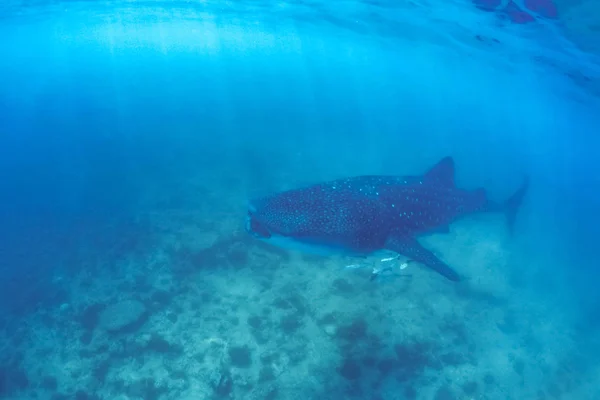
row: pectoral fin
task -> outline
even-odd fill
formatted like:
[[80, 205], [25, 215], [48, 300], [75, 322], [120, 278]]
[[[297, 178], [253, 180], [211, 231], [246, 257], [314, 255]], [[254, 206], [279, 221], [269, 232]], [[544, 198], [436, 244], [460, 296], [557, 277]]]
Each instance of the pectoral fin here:
[[413, 260], [423, 264], [437, 272], [452, 281], [460, 281], [460, 277], [456, 271], [455, 271], [437, 257], [430, 251], [423, 247], [414, 237], [393, 236], [388, 239], [386, 243], [386, 249], [399, 253]]

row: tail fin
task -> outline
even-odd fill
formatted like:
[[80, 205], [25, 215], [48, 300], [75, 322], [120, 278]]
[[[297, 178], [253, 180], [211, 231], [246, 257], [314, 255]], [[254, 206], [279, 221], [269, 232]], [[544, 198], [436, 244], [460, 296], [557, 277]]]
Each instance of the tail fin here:
[[502, 208], [506, 216], [508, 228], [511, 235], [513, 233], [516, 216], [525, 195], [529, 186], [529, 182], [528, 178], [526, 178], [519, 189], [508, 199], [503, 203]]

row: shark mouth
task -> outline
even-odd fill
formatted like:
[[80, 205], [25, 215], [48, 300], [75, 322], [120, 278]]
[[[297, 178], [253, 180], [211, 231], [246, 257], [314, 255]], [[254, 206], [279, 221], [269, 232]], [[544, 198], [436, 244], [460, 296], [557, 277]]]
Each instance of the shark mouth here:
[[253, 215], [252, 208], [248, 213], [246, 220], [246, 231], [253, 236], [259, 239], [269, 239], [272, 235], [269, 229], [263, 224]]

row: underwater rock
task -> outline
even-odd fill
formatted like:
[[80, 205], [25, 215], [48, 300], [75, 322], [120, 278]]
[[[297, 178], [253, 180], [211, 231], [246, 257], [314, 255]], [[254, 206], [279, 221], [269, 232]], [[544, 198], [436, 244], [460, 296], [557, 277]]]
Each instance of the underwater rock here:
[[100, 328], [112, 333], [127, 331], [134, 331], [144, 322], [147, 316], [146, 308], [143, 303], [136, 300], [125, 300], [109, 306], [102, 310], [99, 316], [98, 324]]
[[235, 346], [229, 348], [228, 352], [230, 361], [233, 366], [240, 368], [249, 368], [252, 364], [252, 357], [250, 349], [246, 346]]
[[157, 334], [153, 334], [148, 337], [146, 342], [142, 344], [140, 350], [146, 351], [150, 351], [161, 354], [168, 355], [176, 355], [180, 354], [183, 350], [180, 346], [169, 342], [159, 335]]
[[402, 381], [409, 381], [422, 373], [422, 372], [430, 363], [430, 354], [429, 356], [430, 347], [427, 343], [423, 343], [415, 342], [417, 343], [396, 344], [394, 348], [397, 358], [397, 367], [400, 373], [398, 379]]
[[470, 381], [462, 385], [462, 387], [464, 394], [468, 396], [475, 396], [478, 390], [478, 386], [477, 382], [473, 381]]
[[276, 388], [271, 388], [265, 395], [264, 399], [267, 400], [274, 400], [278, 398], [279, 394], [279, 392], [277, 388], [275, 387]]
[[441, 386], [443, 387], [439, 388], [435, 395], [434, 400], [455, 400], [456, 398], [449, 387], [445, 386]]
[[102, 304], [92, 304], [86, 308], [80, 316], [79, 321], [86, 332], [91, 333], [97, 326], [99, 317], [101, 313], [105, 308], [106, 306]]
[[303, 326], [302, 318], [295, 315], [289, 315], [281, 318], [280, 323], [280, 328], [286, 335], [290, 335], [294, 334], [297, 330]]
[[343, 296], [350, 296], [355, 292], [354, 288], [351, 283], [346, 280], [347, 279], [337, 278], [333, 283], [333, 291], [336, 295]]
[[346, 359], [339, 368], [338, 372], [342, 376], [348, 380], [358, 380], [361, 376], [361, 370], [360, 366], [356, 360]]
[[358, 341], [363, 340], [367, 338], [367, 324], [365, 320], [361, 318], [358, 318], [349, 324], [341, 327], [337, 331], [337, 337], [342, 340], [355, 343]]
[[74, 398], [76, 399], [74, 400], [100, 400], [98, 397], [92, 394], [90, 394], [82, 390], [78, 390], [75, 394]]
[[42, 379], [41, 386], [42, 388], [51, 391], [56, 391], [58, 387], [58, 383], [56, 378], [53, 376], [46, 376]]
[[0, 398], [5, 396], [9, 397], [13, 393], [18, 391], [27, 389], [30, 384], [29, 380], [24, 370], [20, 366], [13, 362], [12, 364], [4, 366], [0, 366]]
[[276, 375], [272, 366], [264, 366], [264, 364], [260, 370], [258, 381], [259, 383], [263, 383], [274, 380], [276, 379]]
[[484, 383], [487, 385], [493, 385], [495, 383], [495, 379], [494, 376], [488, 373], [484, 377]]
[[407, 386], [405, 387], [404, 388], [404, 395], [407, 400], [412, 400], [417, 399], [417, 393], [416, 389], [412, 386]]
[[290, 292], [286, 292], [286, 294], [278, 298], [273, 302], [273, 306], [281, 310], [291, 311], [299, 315], [306, 315], [307, 311], [306, 299], [300, 294], [293, 290]]
[[149, 378], [145, 378], [138, 381], [134, 382], [127, 388], [127, 392], [129, 396], [134, 397], [141, 398], [145, 400], [158, 400], [164, 394], [169, 390], [165, 387], [158, 384], [154, 379]]
[[515, 360], [513, 364], [513, 368], [518, 375], [522, 376], [524, 375], [525, 363], [522, 361], [524, 360], [517, 359], [519, 360]]
[[217, 398], [229, 398], [229, 397], [233, 391], [233, 381], [230, 371], [223, 369], [221, 373], [217, 373], [213, 376], [211, 380], [211, 385], [216, 399]]
[[99, 382], [104, 382], [105, 379], [108, 374], [111, 367], [111, 361], [108, 359], [102, 361], [98, 363], [92, 371], [92, 376]]
[[159, 308], [170, 304], [173, 298], [172, 294], [165, 290], [155, 290], [150, 297], [150, 303], [151, 301], [153, 307], [155, 308]]

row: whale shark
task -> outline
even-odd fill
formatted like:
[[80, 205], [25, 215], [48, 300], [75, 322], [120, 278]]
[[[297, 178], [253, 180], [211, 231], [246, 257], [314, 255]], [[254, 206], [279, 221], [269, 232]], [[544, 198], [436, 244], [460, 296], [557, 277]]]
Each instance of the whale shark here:
[[344, 178], [277, 193], [250, 201], [246, 221], [246, 231], [256, 238], [280, 247], [321, 254], [335, 254], [365, 257], [380, 251], [391, 251], [424, 265], [452, 281], [460, 281], [464, 277], [419, 243], [419, 237], [428, 234], [449, 232], [449, 225], [467, 215], [482, 212], [501, 212], [505, 214], [508, 228], [512, 234], [517, 213], [528, 188], [528, 178], [506, 201], [499, 203], [489, 200], [484, 189], [466, 190], [455, 186], [455, 167], [452, 157], [445, 157], [422, 175], [398, 176], [360, 176]]

